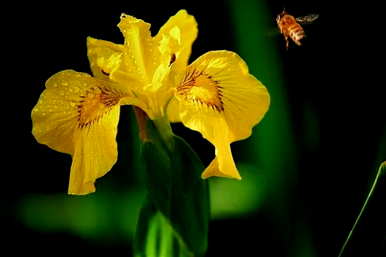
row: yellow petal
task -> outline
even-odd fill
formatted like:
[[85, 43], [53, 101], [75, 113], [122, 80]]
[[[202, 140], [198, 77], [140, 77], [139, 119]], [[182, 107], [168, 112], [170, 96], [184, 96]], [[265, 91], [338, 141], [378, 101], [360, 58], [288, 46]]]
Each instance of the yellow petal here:
[[119, 103], [122, 95], [106, 81], [93, 78], [89, 74], [76, 72], [72, 70], [65, 70], [54, 75], [47, 80], [45, 89], [41, 95], [37, 104], [32, 110], [33, 134], [39, 143], [46, 144], [52, 149], [72, 155], [72, 161], [69, 188], [68, 193], [73, 194], [86, 194], [95, 191], [94, 184], [95, 180], [109, 171], [116, 161], [117, 157], [117, 148], [116, 141], [117, 125], [119, 118]]
[[[187, 71], [184, 78], [178, 87], [176, 96], [179, 101], [179, 116], [184, 125], [194, 130], [198, 131], [209, 141], [215, 146], [217, 160], [211, 164], [203, 175], [205, 177], [216, 175], [227, 177], [240, 178], [234, 164], [230, 149], [230, 143], [239, 140], [244, 139], [250, 136], [252, 128], [261, 120], [268, 109], [269, 103], [269, 95], [265, 87], [254, 77], [248, 72], [248, 68], [244, 61], [235, 53], [227, 51], [213, 51], [207, 53], [200, 57], [188, 67]], [[217, 172], [214, 168], [218, 168]]]
[[168, 58], [169, 65], [175, 63], [176, 68], [175, 68], [177, 72], [181, 72], [187, 65], [191, 52], [192, 45], [197, 36], [198, 32], [197, 23], [194, 17], [186, 12], [186, 10], [179, 10], [177, 14], [169, 18], [169, 20], [163, 25], [158, 33], [155, 37], [155, 39], [160, 45], [160, 51], [163, 53], [168, 55], [169, 59]]
[[145, 90], [150, 93], [154, 93], [154, 97], [150, 97], [150, 105], [157, 106], [152, 113], [148, 114], [150, 118], [165, 115], [165, 107], [172, 97], [175, 90], [174, 86], [181, 80], [189, 58], [193, 41], [194, 41], [197, 36], [197, 24], [193, 16], [189, 15], [185, 10], [180, 10], [177, 14], [169, 18], [169, 20], [163, 25], [158, 33], [154, 38], [154, 42], [158, 47], [157, 51], [158, 51], [160, 55], [159, 59], [160, 61], [154, 73], [153, 72], [152, 82], [145, 87]]
[[94, 76], [97, 78], [110, 80], [116, 82], [115, 87], [119, 89], [123, 93], [128, 95], [132, 95], [132, 91], [142, 87], [143, 85], [138, 79], [137, 74], [130, 73], [130, 68], [126, 66], [125, 62], [123, 62], [124, 46], [107, 41], [95, 39], [91, 37], [87, 37], [87, 49], [90, 66]]
[[159, 63], [159, 54], [158, 49], [150, 33], [150, 24], [131, 16], [122, 13], [120, 22], [118, 26], [125, 38], [124, 43], [124, 48], [123, 61], [128, 73], [137, 76], [139, 80], [143, 81], [145, 85], [150, 82], [153, 74]]
[[216, 146], [216, 156], [204, 171], [201, 177], [204, 179], [214, 176], [220, 177], [231, 178], [240, 180], [241, 178], [237, 169], [234, 162], [232, 154], [230, 149], [230, 145], [226, 145], [222, 146], [224, 147]]
[[167, 106], [167, 112], [168, 120], [171, 122], [181, 122], [180, 115], [180, 107], [179, 109], [180, 104], [177, 98], [173, 97], [169, 102]]
[[95, 191], [94, 183], [96, 179], [103, 176], [110, 170], [117, 160], [117, 144], [116, 142], [117, 126], [119, 118], [119, 105], [112, 108], [95, 123], [81, 129], [74, 130], [75, 150], [71, 167], [70, 179], [68, 191], [69, 194], [75, 194], [79, 195], [83, 194], [87, 194]]
[[91, 37], [87, 37], [87, 52], [90, 64], [91, 69], [94, 77], [99, 78], [109, 78], [109, 75], [119, 67], [121, 62], [121, 58], [123, 53], [123, 45], [119, 45], [108, 41], [95, 39]]

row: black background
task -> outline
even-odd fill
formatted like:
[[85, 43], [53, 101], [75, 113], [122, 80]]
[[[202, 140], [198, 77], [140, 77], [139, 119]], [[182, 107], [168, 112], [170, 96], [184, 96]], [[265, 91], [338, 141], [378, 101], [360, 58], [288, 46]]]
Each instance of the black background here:
[[[380, 160], [377, 154], [385, 148], [385, 143], [380, 147], [382, 134], [386, 128], [386, 120], [383, 45], [384, 24], [383, 9], [373, 4], [337, 3], [322, 1], [268, 1], [269, 9], [273, 18], [284, 7], [298, 15], [319, 13], [320, 17], [313, 27], [305, 46], [285, 51], [283, 39], [278, 36], [277, 43], [282, 60], [296, 139], [303, 157], [299, 162], [299, 179], [296, 189], [305, 219], [310, 226], [313, 242], [317, 256], [336, 256], [366, 196]], [[70, 68], [80, 71], [88, 71], [85, 40], [87, 35], [120, 43], [121, 35], [116, 26], [122, 11], [152, 23], [152, 31], [157, 31], [167, 18], [183, 8], [194, 15], [199, 25], [199, 36], [194, 45], [191, 60], [210, 50], [225, 49], [237, 51], [226, 2], [166, 2], [132, 1], [78, 2], [51, 2], [44, 4], [35, 3], [25, 4], [12, 3], [12, 8], [3, 8], [2, 36], [3, 64], [2, 83], [3, 123], [3, 145], [2, 192], [3, 234], [11, 251], [43, 255], [74, 254], [130, 256], [130, 245], [95, 245], [85, 240], [66, 234], [46, 234], [30, 230], [20, 223], [14, 216], [17, 201], [26, 194], [35, 193], [51, 194], [66, 191], [69, 164], [70, 158], [65, 159], [60, 155], [35, 141], [31, 133], [30, 113], [42, 90], [44, 81], [55, 72]], [[208, 256], [287, 256], [290, 242], [281, 242], [264, 217], [255, 215], [248, 218], [212, 221], [210, 227]], [[386, 182], [383, 176], [344, 256], [384, 256], [386, 235], [384, 206]], [[320, 134], [320, 147], [311, 152], [301, 147], [302, 139], [306, 129], [299, 114], [304, 102], [311, 103], [317, 115]], [[52, 170], [58, 166], [63, 166], [59, 172]], [[198, 150], [206, 145], [193, 145]], [[201, 153], [200, 158], [207, 162], [205, 155]]]

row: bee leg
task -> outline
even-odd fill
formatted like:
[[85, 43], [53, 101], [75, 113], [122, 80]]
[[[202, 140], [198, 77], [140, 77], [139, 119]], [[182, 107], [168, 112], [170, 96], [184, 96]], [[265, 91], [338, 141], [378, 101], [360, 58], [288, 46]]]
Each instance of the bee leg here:
[[288, 50], [289, 44], [288, 36], [285, 36], [286, 46], [286, 50]]

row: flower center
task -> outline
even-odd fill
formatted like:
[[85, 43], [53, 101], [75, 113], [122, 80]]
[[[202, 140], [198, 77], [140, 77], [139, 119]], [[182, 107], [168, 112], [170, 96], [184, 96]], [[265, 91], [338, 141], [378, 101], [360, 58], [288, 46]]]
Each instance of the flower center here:
[[197, 70], [187, 72], [182, 84], [177, 88], [177, 95], [184, 98], [184, 100], [189, 101], [193, 103], [198, 103], [202, 105], [205, 105], [210, 108], [219, 112], [223, 111], [224, 109], [222, 98], [222, 87], [217, 84], [219, 83], [209, 75]]
[[102, 118], [104, 114], [108, 113], [114, 105], [118, 104], [120, 99], [118, 95], [114, 94], [110, 89], [101, 87], [93, 87], [87, 90], [85, 94], [80, 96], [83, 99], [79, 102], [78, 106], [78, 122], [80, 123], [77, 125], [81, 128], [91, 125], [95, 122]]

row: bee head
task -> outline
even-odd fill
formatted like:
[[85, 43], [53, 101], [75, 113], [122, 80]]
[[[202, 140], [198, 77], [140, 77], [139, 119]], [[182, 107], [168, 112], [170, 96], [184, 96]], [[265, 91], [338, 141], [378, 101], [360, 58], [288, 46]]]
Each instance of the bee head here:
[[276, 22], [279, 23], [279, 22], [283, 16], [287, 14], [286, 10], [285, 12], [285, 7], [282, 12], [278, 14], [276, 18]]

